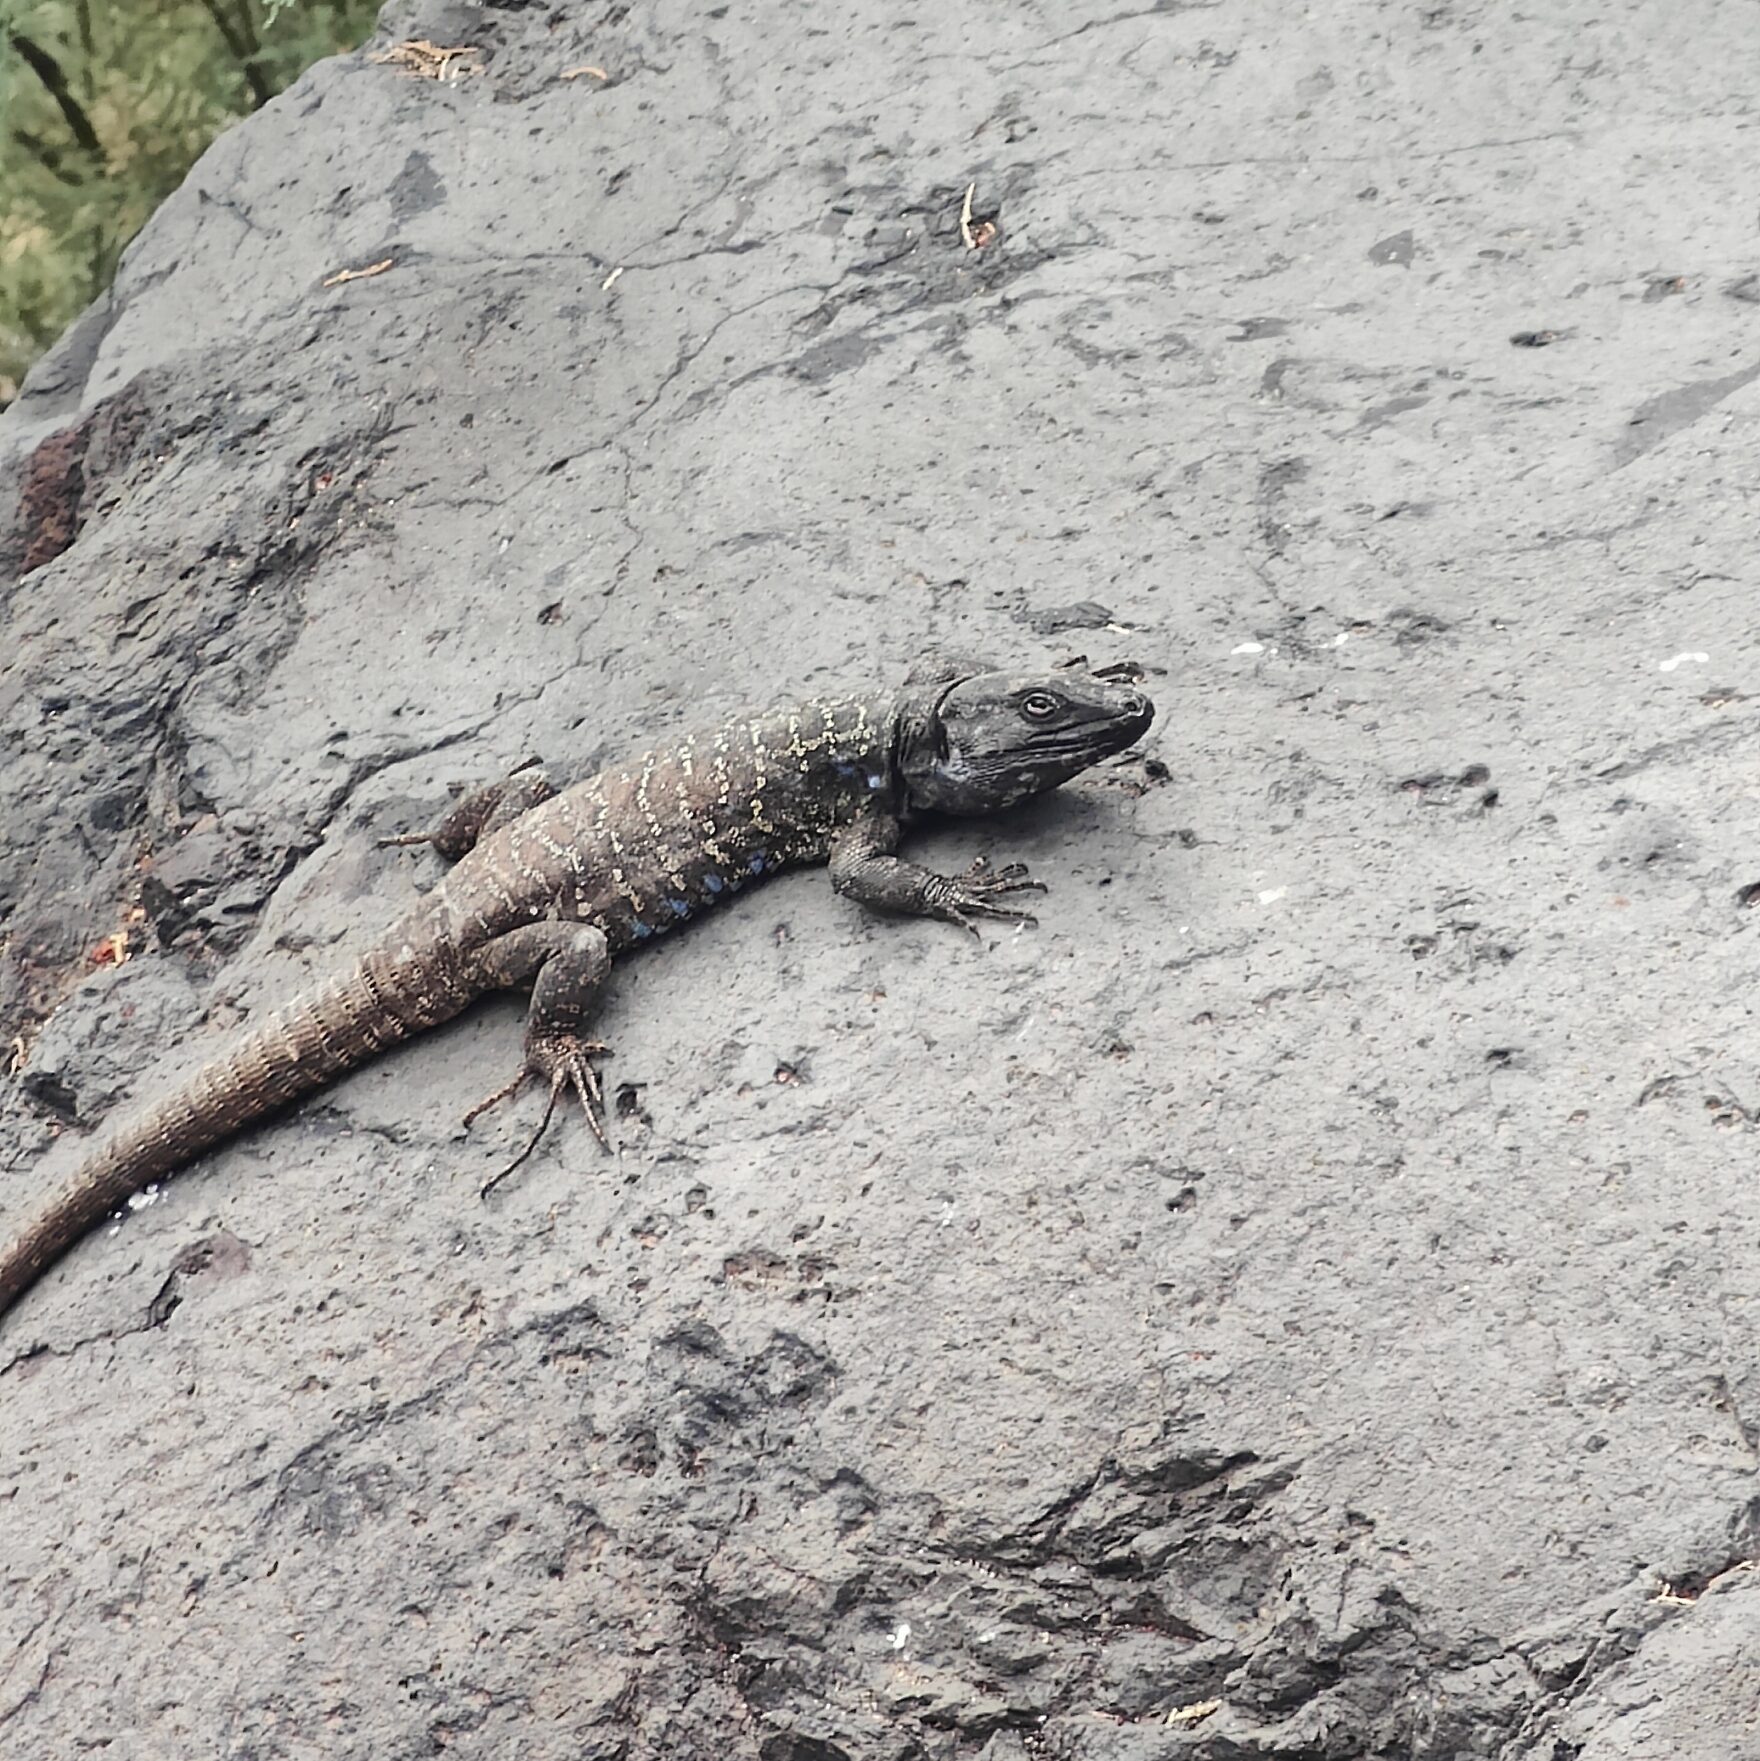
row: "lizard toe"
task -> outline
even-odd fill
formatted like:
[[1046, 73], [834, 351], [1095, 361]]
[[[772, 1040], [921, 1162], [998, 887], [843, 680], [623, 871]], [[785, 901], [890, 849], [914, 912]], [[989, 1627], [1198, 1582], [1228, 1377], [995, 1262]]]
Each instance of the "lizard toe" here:
[[610, 1054], [611, 1048], [603, 1041], [583, 1038], [574, 1034], [553, 1032], [533, 1036], [528, 1046], [528, 1064], [550, 1081], [554, 1094], [566, 1086], [572, 1089], [580, 1102], [590, 1128], [604, 1150], [611, 1150], [606, 1127], [606, 1111], [602, 1088], [590, 1058]]
[[610, 1053], [605, 1042], [582, 1038], [573, 1034], [552, 1032], [529, 1036], [524, 1066], [512, 1081], [471, 1109], [464, 1119], [467, 1125], [484, 1111], [518, 1094], [533, 1077], [544, 1080], [550, 1095], [538, 1129], [517, 1157], [482, 1186], [480, 1196], [485, 1197], [531, 1157], [548, 1129], [563, 1094], [571, 1088], [581, 1103], [589, 1125], [602, 1148], [609, 1151], [603, 1090], [589, 1058]]

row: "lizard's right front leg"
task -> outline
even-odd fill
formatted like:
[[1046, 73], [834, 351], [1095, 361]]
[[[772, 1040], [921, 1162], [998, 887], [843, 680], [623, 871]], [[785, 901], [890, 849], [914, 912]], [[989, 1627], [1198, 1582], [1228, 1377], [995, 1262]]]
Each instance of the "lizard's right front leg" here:
[[469, 853], [481, 840], [504, 828], [557, 792], [543, 770], [527, 764], [501, 781], [467, 793], [439, 819], [430, 832], [380, 839], [380, 848], [429, 844], [447, 861], [456, 862]]
[[1002, 896], [1030, 891], [1046, 891], [1044, 885], [1031, 879], [1024, 865], [1014, 863], [993, 871], [981, 857], [962, 875], [945, 876], [895, 856], [901, 829], [895, 817], [877, 814], [857, 820], [842, 828], [830, 841], [829, 868], [834, 889], [872, 909], [895, 914], [940, 918], [979, 936], [978, 916], [1034, 924], [1033, 914], [1019, 907], [997, 903]]
[[544, 1118], [526, 1150], [482, 1189], [485, 1193], [523, 1163], [541, 1139], [564, 1089], [572, 1086], [601, 1145], [609, 1150], [602, 1090], [590, 1058], [610, 1048], [584, 1032], [610, 969], [610, 949], [602, 930], [580, 922], [543, 921], [508, 932], [480, 948], [473, 958], [488, 987], [504, 987], [534, 981], [525, 1037], [523, 1066], [512, 1082], [471, 1109], [464, 1119], [467, 1125], [483, 1111], [517, 1094], [533, 1076], [546, 1083], [551, 1094]]

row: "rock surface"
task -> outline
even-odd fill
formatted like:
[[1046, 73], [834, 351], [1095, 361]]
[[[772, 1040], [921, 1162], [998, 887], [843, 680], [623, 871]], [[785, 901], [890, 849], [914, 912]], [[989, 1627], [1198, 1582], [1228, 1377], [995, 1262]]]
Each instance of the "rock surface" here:
[[518, 1001], [490, 1004], [225, 1150], [73, 1258], [0, 1329], [0, 1746], [8, 1757], [739, 1757], [775, 1761], [1750, 1757], [1760, 1752], [1760, 1190], [1756, 796], [1753, 466], [1760, 401], [1752, 9], [1724, 0], [1625, 5], [1021, 5], [488, 8], [393, 6], [377, 39], [475, 47], [442, 82], [359, 57], [327, 64], [209, 152], [0, 426], [0, 1010], [22, 1063], [0, 1116], [0, 1223], [66, 1170], [81, 1126], [156, 1088], [400, 910], [434, 869], [374, 842], [533, 750], [577, 768], [739, 702], [898, 675], [927, 646], [1150, 663], [1164, 776], [1122, 772], [1003, 822], [928, 837], [932, 856], [1021, 855], [1054, 887], [1040, 930], [970, 944], [946, 926], [873, 924], [810, 875], [781, 881], [620, 971], [605, 1024], [623, 1097], [615, 1161], [566, 1129], [486, 1205], [475, 1192], [531, 1120], [454, 1125], [515, 1056]]

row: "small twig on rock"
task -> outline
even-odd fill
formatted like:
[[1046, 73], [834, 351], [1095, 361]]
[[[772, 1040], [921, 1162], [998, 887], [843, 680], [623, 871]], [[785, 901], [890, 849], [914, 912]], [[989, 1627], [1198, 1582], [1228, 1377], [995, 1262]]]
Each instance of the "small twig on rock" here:
[[466, 64], [465, 58], [477, 56], [482, 52], [475, 46], [444, 47], [424, 39], [410, 39], [368, 57], [373, 63], [394, 65], [407, 77], [445, 81], [454, 80], [464, 73], [481, 71], [480, 67]]
[[589, 76], [603, 83], [609, 81], [610, 75], [601, 68], [593, 65], [583, 64], [562, 71], [559, 77], [568, 81], [583, 75]]
[[1223, 1702], [1218, 1699], [1195, 1702], [1176, 1708], [1167, 1715], [1166, 1723], [1191, 1725], [1204, 1721], [1221, 1708]]
[[386, 258], [364, 268], [358, 269], [343, 269], [324, 279], [321, 285], [325, 288], [330, 288], [359, 279], [369, 278], [384, 273], [394, 266], [394, 258]]

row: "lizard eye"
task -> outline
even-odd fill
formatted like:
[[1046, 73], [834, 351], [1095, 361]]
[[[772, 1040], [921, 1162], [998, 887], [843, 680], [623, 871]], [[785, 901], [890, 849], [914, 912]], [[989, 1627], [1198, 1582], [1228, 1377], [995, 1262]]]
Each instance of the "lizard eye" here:
[[1031, 721], [1046, 721], [1055, 715], [1062, 706], [1059, 698], [1048, 692], [1036, 691], [1026, 695], [1021, 704], [1022, 713]]

